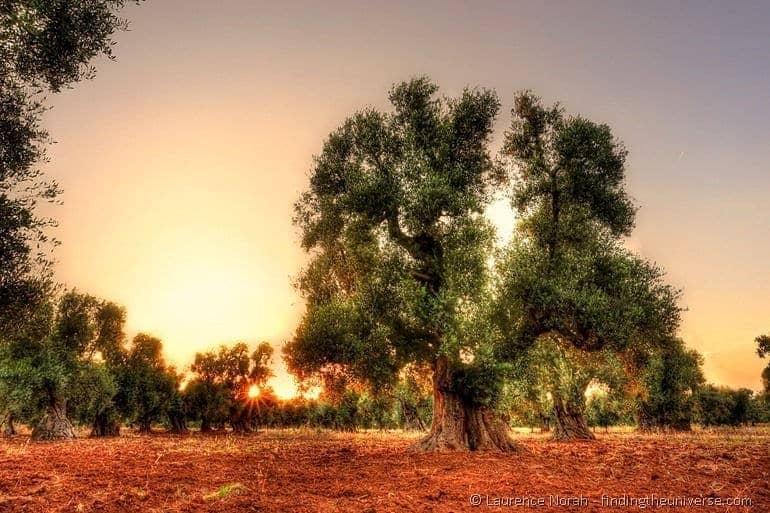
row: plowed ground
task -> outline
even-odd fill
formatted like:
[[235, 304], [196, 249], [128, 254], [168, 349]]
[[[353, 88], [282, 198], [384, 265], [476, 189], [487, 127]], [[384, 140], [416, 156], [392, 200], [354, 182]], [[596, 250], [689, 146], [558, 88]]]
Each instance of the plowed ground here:
[[[715, 501], [738, 497], [751, 499], [752, 505], [646, 507], [648, 511], [689, 511], [770, 512], [770, 429], [670, 436], [621, 433], [602, 435], [592, 443], [558, 443], [536, 435], [517, 435], [525, 451], [520, 454], [460, 453], [420, 454], [407, 450], [416, 434], [370, 432], [347, 435], [306, 431], [268, 431], [244, 436], [192, 434], [185, 436], [127, 434], [117, 439], [79, 439], [67, 442], [31, 443], [25, 435], [0, 440], [0, 513], [181, 512], [351, 512], [554, 511], [565, 512], [644, 511], [639, 505], [601, 504], [602, 495], [617, 497], [702, 497]], [[582, 505], [558, 504], [556, 496], [586, 499]], [[472, 506], [473, 494], [479, 495], [480, 506]], [[529, 498], [529, 505], [509, 505]]]

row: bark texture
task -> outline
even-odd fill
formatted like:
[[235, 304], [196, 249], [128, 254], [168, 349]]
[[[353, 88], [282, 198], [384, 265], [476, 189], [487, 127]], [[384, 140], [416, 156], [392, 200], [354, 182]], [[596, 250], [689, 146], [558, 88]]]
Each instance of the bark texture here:
[[415, 451], [498, 451], [513, 452], [521, 449], [510, 436], [510, 431], [507, 425], [502, 419], [486, 408], [465, 404], [458, 394], [451, 392], [451, 373], [448, 368], [446, 358], [440, 357], [434, 365], [434, 410], [431, 428], [427, 435], [412, 446]]
[[564, 441], [575, 440], [594, 440], [595, 436], [588, 427], [582, 412], [570, 405], [569, 402], [565, 403], [561, 398], [554, 397], [554, 411], [555, 423], [553, 437], [556, 440]]
[[31, 436], [33, 440], [45, 440], [68, 439], [75, 438], [75, 434], [74, 429], [66, 414], [66, 401], [62, 400], [55, 400], [49, 407], [45, 415], [38, 425], [33, 430]]

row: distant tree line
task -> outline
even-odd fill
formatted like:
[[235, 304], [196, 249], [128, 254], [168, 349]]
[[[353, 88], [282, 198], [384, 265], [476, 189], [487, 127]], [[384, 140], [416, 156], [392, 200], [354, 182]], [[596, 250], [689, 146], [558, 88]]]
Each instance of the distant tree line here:
[[[22, 323], [16, 334], [0, 346], [0, 417], [5, 435], [14, 435], [18, 422], [31, 425], [33, 439], [74, 438], [76, 426], [87, 427], [91, 436], [118, 436], [123, 425], [146, 433], [159, 426], [177, 434], [187, 432], [191, 425], [203, 432], [251, 432], [261, 428], [304, 427], [351, 431], [359, 429], [409, 429], [425, 431], [432, 421], [434, 404], [431, 384], [422, 368], [406, 367], [394, 385], [375, 389], [341, 371], [325, 373], [315, 384], [322, 390], [318, 399], [279, 399], [269, 386], [273, 348], [265, 341], [252, 350], [245, 343], [223, 345], [215, 350], [197, 353], [190, 367], [181, 371], [164, 362], [162, 340], [142, 332], [129, 340], [125, 333], [125, 310], [117, 304], [72, 290], [44, 304]], [[770, 422], [770, 390], [761, 393], [704, 384], [700, 355], [676, 341], [663, 352], [650, 356], [630, 375], [624, 362], [611, 352], [583, 352], [547, 337], [531, 348], [504, 388], [496, 412], [512, 426], [526, 426], [554, 432], [555, 439], [570, 439], [558, 430], [559, 407], [565, 409], [575, 425], [595, 436], [590, 428], [635, 424], [640, 430], [688, 430], [693, 423], [705, 426], [738, 426]], [[761, 337], [757, 339], [759, 354], [766, 354], [766, 341]]]
[[162, 340], [141, 332], [129, 340], [124, 333], [126, 311], [115, 303], [70, 290], [57, 299], [41, 303], [35, 314], [21, 323], [18, 332], [0, 345], [0, 421], [5, 435], [16, 435], [16, 424], [22, 423], [32, 426], [32, 439], [43, 440], [76, 437], [75, 426], [87, 427], [91, 437], [118, 436], [122, 426], [132, 426], [141, 433], [149, 433], [156, 425], [175, 433], [185, 433], [191, 423], [204, 432], [230, 430], [237, 433], [249, 432], [262, 427], [312, 427], [351, 431], [361, 428], [424, 428], [430, 422], [431, 404], [425, 386], [418, 383], [419, 375], [406, 376], [389, 394], [374, 395], [345, 382], [329, 383], [319, 401], [296, 398], [289, 401], [279, 400], [266, 382], [272, 375], [271, 365], [272, 347], [264, 341], [251, 352], [247, 344], [222, 345], [216, 350], [196, 354], [190, 368], [182, 372], [164, 362]]

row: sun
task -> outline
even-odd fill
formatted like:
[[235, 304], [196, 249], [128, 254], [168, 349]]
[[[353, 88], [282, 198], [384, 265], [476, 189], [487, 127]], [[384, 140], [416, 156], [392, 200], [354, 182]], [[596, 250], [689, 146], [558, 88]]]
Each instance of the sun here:
[[252, 385], [248, 388], [247, 395], [250, 399], [254, 399], [258, 397], [260, 394], [260, 390], [258, 386], [256, 385]]

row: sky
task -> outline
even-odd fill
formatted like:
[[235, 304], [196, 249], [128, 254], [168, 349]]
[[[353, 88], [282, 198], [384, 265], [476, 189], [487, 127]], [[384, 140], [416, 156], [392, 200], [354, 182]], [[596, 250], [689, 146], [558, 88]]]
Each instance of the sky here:
[[[63, 204], [51, 210], [60, 223], [54, 234], [63, 242], [56, 252], [58, 278], [67, 285], [126, 305], [129, 335], [143, 330], [163, 338], [169, 360], [183, 368], [196, 352], [224, 343], [269, 341], [276, 349], [276, 391], [286, 397], [293, 393], [293, 380], [283, 369], [278, 349], [291, 335], [304, 308], [291, 283], [305, 261], [291, 217], [293, 203], [306, 185], [309, 171], [325, 137], [349, 115], [366, 105], [387, 109], [387, 91], [394, 82], [429, 74], [449, 97], [468, 85], [495, 88], [503, 104], [492, 149], [500, 147], [515, 90], [527, 89], [597, 121], [608, 123], [629, 148], [628, 189], [640, 208], [635, 231], [627, 245], [666, 269], [669, 282], [684, 289], [682, 338], [704, 355], [706, 376], [711, 382], [759, 389], [763, 362], [755, 354], [754, 336], [770, 331], [770, 64], [770, 4], [761, 2], [392, 2], [260, 2], [248, 0], [151, 0], [125, 10], [131, 30], [117, 35], [116, 61], [97, 60], [97, 78], [53, 97], [44, 123], [55, 140], [47, 172], [64, 187]], [[491, 209], [505, 237], [513, 222], [505, 202]]]

